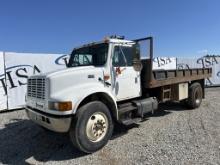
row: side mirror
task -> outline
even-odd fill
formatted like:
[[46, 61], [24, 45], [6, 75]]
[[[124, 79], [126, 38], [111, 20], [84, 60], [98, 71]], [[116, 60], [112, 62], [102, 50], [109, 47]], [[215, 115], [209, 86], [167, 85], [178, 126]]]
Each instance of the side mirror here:
[[141, 71], [143, 67], [141, 62], [140, 55], [140, 47], [138, 43], [134, 45], [133, 46], [133, 58], [132, 62], [134, 70], [137, 71]]
[[141, 61], [139, 60], [135, 61], [134, 59], [133, 62], [133, 67], [135, 71], [141, 71], [143, 67]]

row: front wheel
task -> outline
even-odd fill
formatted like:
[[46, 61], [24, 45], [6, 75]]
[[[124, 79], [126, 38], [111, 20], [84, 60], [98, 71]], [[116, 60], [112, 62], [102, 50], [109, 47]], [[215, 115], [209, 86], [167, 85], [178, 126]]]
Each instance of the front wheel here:
[[113, 130], [113, 124], [110, 112], [106, 105], [99, 101], [95, 101], [87, 104], [81, 107], [78, 111], [72, 123], [69, 134], [70, 134], [70, 138], [73, 143], [77, 148], [86, 153], [92, 153], [100, 149], [104, 146], [106, 145], [112, 134]]

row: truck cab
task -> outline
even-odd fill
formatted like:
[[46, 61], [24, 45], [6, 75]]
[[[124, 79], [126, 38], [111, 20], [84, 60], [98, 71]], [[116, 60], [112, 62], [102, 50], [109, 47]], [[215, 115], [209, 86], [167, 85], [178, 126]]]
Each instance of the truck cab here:
[[[115, 101], [119, 101], [133, 98], [141, 96], [140, 72], [140, 70], [133, 70], [133, 62], [134, 42], [126, 40], [118, 39], [106, 39], [104, 42], [96, 43], [78, 48], [73, 50], [68, 64], [68, 68], [73, 68], [80, 67], [91, 66], [101, 71], [99, 75], [94, 75], [92, 74], [87, 76], [88, 79], [92, 79], [99, 80], [95, 82], [101, 85], [106, 90], [114, 97]], [[95, 86], [98, 84], [94, 84]]]
[[143, 119], [148, 112], [152, 112], [157, 109], [158, 103], [169, 100], [178, 100], [176, 101], [186, 100], [193, 109], [199, 106], [204, 95], [203, 89], [204, 78], [211, 76], [211, 70], [205, 70], [200, 74], [194, 75], [191, 71], [187, 77], [188, 72], [184, 70], [184, 80], [181, 75], [178, 78], [179, 71], [174, 73], [174, 77], [168, 77], [173, 74], [173, 71], [165, 73], [153, 72], [152, 68], [153, 48], [153, 38], [149, 37], [137, 40], [126, 40], [122, 37], [113, 36], [104, 39], [104, 41], [87, 44], [77, 48], [74, 48], [70, 55], [69, 61], [66, 69], [61, 70], [39, 75], [30, 76], [28, 80], [26, 102], [26, 108], [27, 116], [33, 121], [39, 125], [55, 132], [69, 132], [70, 138], [74, 145], [83, 152], [90, 153], [97, 151], [107, 143], [113, 131], [114, 123], [118, 122], [127, 125], [134, 123]]

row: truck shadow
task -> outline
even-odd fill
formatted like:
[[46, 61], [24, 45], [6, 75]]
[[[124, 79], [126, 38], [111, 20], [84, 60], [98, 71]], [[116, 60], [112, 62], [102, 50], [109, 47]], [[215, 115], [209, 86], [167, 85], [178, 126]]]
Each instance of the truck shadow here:
[[170, 111], [168, 112], [177, 111], [181, 111], [194, 110], [192, 109], [187, 108], [187, 107], [184, 103], [174, 102], [168, 102], [166, 103], [160, 104], [158, 110], [161, 111]]
[[68, 135], [64, 134], [55, 133], [51, 132], [49, 133], [28, 120], [23, 120], [15, 119], [9, 123], [4, 126], [6, 127], [0, 130], [0, 164], [38, 164], [35, 160], [42, 162], [57, 160], [67, 160], [72, 159], [80, 157], [87, 155], [79, 151], [73, 147], [69, 139]]
[[[57, 133], [49, 132], [41, 128], [29, 120], [15, 119], [11, 119], [8, 124], [4, 125], [0, 132], [0, 163], [5, 164], [39, 164], [35, 161], [43, 162], [52, 161], [58, 161], [74, 159], [80, 157], [86, 156], [87, 155], [74, 148], [70, 142], [68, 134], [61, 134]], [[185, 107], [175, 103], [170, 104], [162, 104], [157, 111], [154, 112], [154, 114], [148, 114], [143, 122], [147, 121], [151, 117], [159, 117], [163, 116], [168, 115], [174, 111], [179, 111], [186, 110]], [[139, 125], [135, 124], [128, 126], [118, 125], [117, 123], [111, 140], [113, 140], [126, 134], [130, 131], [129, 130], [135, 127], [139, 127]]]
[[[0, 130], [0, 164], [37, 164], [41, 161], [43, 163], [49, 161], [58, 161], [69, 160], [88, 155], [88, 154], [83, 153], [76, 149], [70, 142], [68, 134], [63, 134], [51, 132], [40, 127], [35, 124], [29, 120], [14, 119], [9, 121], [10, 123], [6, 124], [3, 129]], [[132, 125], [128, 127], [121, 126], [116, 128], [113, 134], [112, 139], [119, 137], [127, 133], [128, 130], [138, 125]]]
[[[144, 119], [140, 122], [140, 124], [145, 122], [146, 121], [150, 120], [151, 117], [160, 117], [171, 114], [174, 111], [183, 111], [188, 110], [184, 104], [176, 102], [168, 102], [166, 103], [160, 104], [157, 110], [155, 110], [153, 114], [151, 113], [146, 114]], [[112, 140], [113, 140], [124, 135], [128, 133], [130, 129], [134, 128], [139, 127], [139, 124], [133, 124], [129, 126], [119, 125], [121, 124], [116, 124], [113, 135], [111, 139]]]
[[116, 123], [118, 124], [115, 124], [114, 129], [114, 131], [110, 140], [113, 140], [118, 138], [128, 133], [129, 133], [129, 131], [130, 129], [139, 127], [139, 124], [134, 124], [127, 126], [120, 124]]
[[188, 111], [193, 109], [188, 109], [184, 103], [174, 102], [166, 102], [168, 103], [164, 103], [160, 104], [157, 110], [155, 110], [153, 114], [149, 113], [146, 117], [159, 117], [163, 116], [168, 115], [174, 111]]

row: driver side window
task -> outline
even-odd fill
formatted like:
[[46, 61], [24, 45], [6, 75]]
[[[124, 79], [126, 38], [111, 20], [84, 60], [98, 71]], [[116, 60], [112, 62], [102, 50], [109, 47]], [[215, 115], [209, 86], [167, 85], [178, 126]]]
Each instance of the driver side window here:
[[114, 51], [112, 62], [112, 65], [115, 67], [130, 66], [132, 66], [132, 47], [125, 47], [119, 46], [115, 46]]

